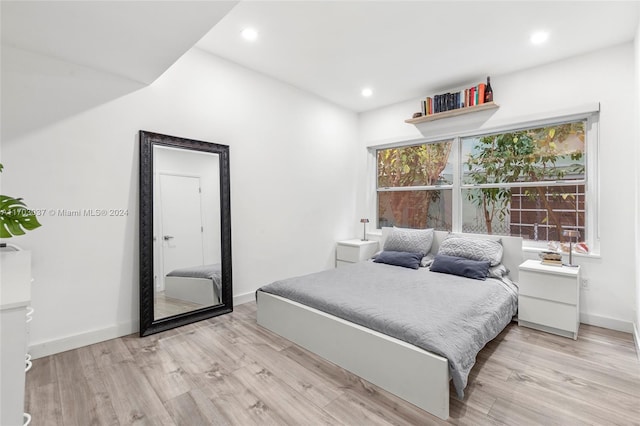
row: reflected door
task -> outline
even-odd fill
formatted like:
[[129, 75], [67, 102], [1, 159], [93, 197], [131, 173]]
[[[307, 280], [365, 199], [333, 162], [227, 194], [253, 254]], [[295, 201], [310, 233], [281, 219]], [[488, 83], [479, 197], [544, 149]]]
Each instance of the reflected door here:
[[165, 275], [175, 269], [200, 265], [204, 264], [203, 247], [203, 234], [201, 202], [200, 179], [196, 177], [160, 174], [161, 228], [161, 235], [163, 247], [163, 267]]

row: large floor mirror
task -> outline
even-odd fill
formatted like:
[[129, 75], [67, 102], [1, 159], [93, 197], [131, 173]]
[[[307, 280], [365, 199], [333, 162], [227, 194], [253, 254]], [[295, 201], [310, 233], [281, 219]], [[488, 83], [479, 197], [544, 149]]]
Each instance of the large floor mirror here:
[[145, 336], [232, 311], [231, 235], [230, 216], [229, 146], [144, 131], [140, 131], [140, 335]]

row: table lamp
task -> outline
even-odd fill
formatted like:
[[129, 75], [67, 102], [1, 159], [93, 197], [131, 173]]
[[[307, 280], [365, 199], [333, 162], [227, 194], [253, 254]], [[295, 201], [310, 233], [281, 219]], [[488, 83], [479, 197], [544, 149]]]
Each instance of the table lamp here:
[[362, 223], [363, 223], [363, 236], [362, 241], [367, 241], [366, 232], [366, 224], [369, 223], [369, 219], [365, 218], [363, 218], [359, 221]]
[[578, 265], [573, 264], [572, 257], [572, 251], [573, 239], [579, 237], [580, 235], [579, 231], [577, 230], [564, 230], [562, 235], [569, 238], [569, 263], [567, 264], [562, 265], [564, 266], [573, 267], [577, 267]]

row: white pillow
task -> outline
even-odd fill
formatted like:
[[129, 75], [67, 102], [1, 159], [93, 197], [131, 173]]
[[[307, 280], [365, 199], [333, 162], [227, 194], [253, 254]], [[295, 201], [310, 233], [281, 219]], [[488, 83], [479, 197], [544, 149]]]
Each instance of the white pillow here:
[[420, 263], [420, 266], [423, 267], [430, 267], [434, 260], [435, 256], [433, 253], [430, 253], [425, 256], [422, 259]]
[[384, 248], [384, 247], [386, 240], [391, 232], [393, 228], [391, 227], [382, 227], [381, 230], [381, 236], [380, 243], [380, 247]]
[[[388, 251], [398, 251], [405, 252], [420, 253], [425, 257], [429, 252], [433, 243], [434, 233], [434, 229], [414, 229], [393, 227], [390, 233], [384, 241], [383, 250]], [[383, 229], [383, 236], [384, 234], [384, 227]]]
[[494, 278], [501, 279], [508, 276], [509, 272], [509, 270], [502, 264], [498, 264], [498, 265], [490, 267], [488, 273], [488, 277], [492, 277]]
[[490, 261], [490, 266], [495, 266], [501, 263], [503, 252], [503, 247], [500, 239], [496, 240], [469, 237], [451, 234], [441, 244], [438, 253], [450, 256], [462, 257], [469, 259], [481, 261], [485, 260]]

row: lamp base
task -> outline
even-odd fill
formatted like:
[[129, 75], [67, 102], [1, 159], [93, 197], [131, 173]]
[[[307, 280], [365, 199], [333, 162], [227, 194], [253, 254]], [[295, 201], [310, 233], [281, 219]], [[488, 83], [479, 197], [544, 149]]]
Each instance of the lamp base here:
[[562, 266], [569, 267], [577, 267], [580, 265], [573, 264], [569, 264], [563, 263]]

